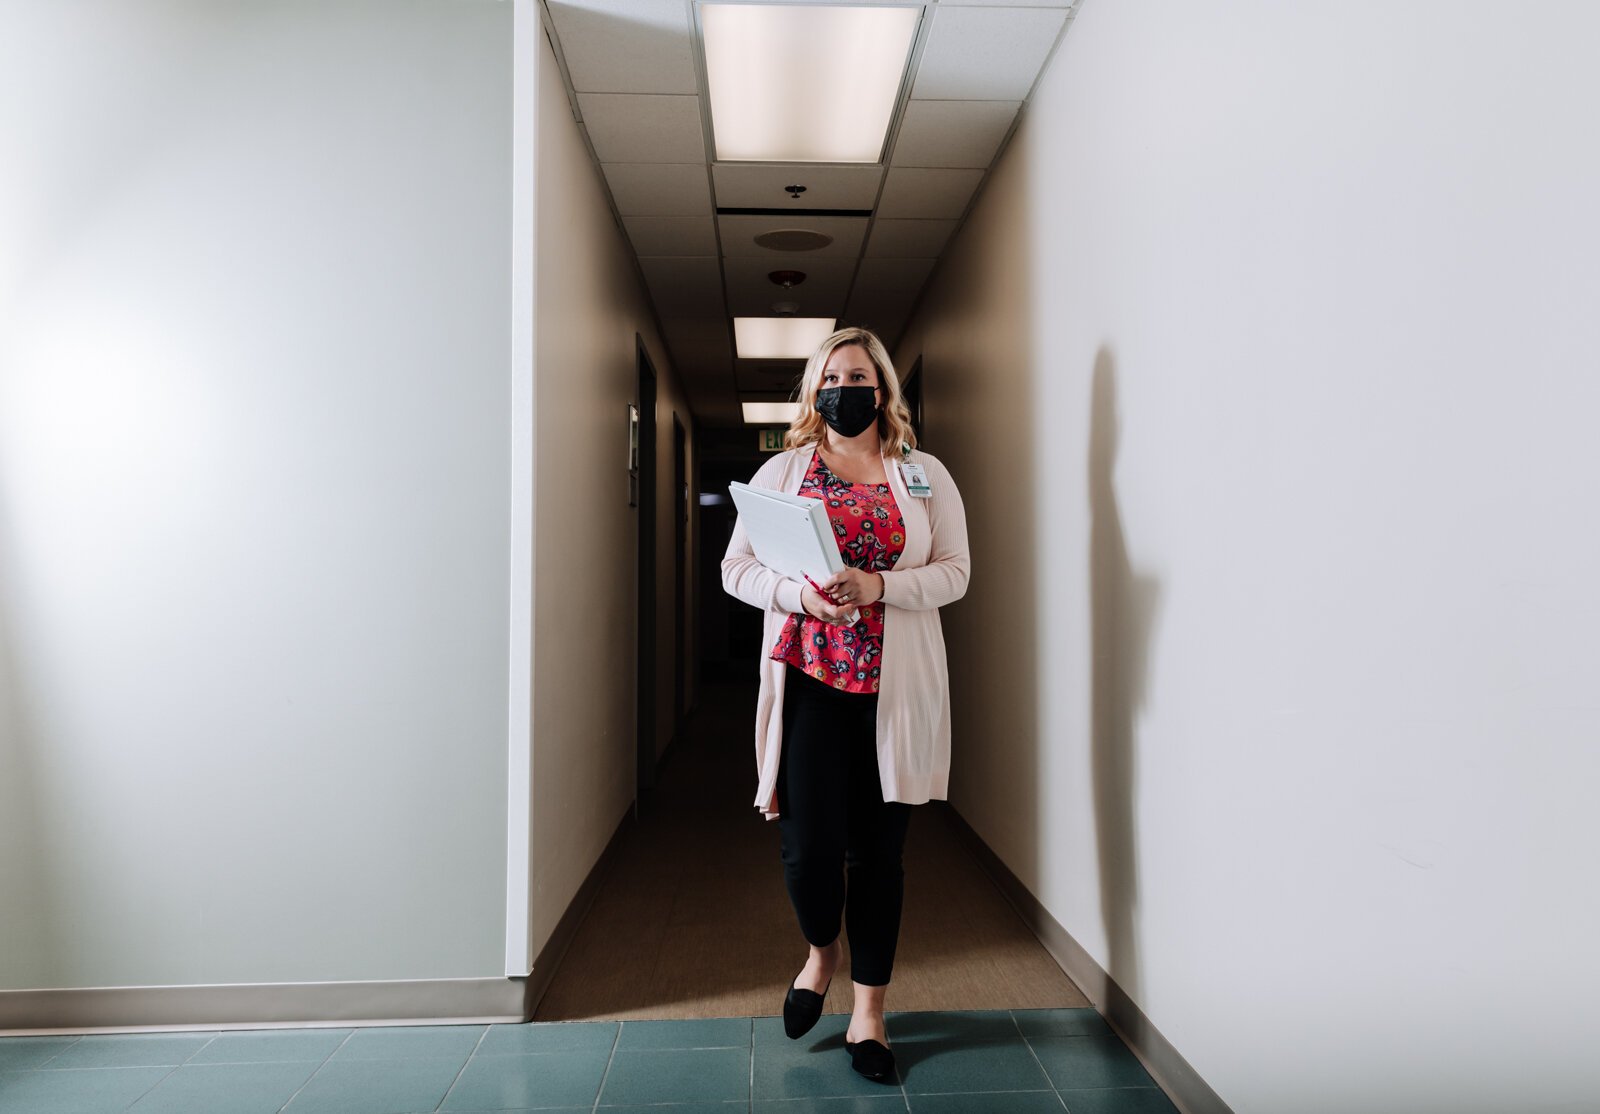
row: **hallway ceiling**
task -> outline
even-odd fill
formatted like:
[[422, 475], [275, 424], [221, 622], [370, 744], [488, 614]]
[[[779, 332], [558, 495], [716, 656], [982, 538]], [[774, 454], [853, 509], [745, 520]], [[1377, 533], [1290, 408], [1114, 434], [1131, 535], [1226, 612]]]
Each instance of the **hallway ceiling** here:
[[[701, 423], [739, 426], [742, 402], [789, 399], [804, 361], [737, 360], [731, 318], [772, 315], [774, 302], [796, 303], [796, 316], [829, 317], [875, 329], [892, 348], [943, 251], [962, 221], [1074, 13], [1072, 0], [958, 0], [893, 6], [921, 8], [921, 19], [880, 164], [752, 163], [714, 160], [697, 0], [543, 0], [547, 25], [574, 111], [640, 266], [671, 357]], [[830, 245], [810, 251], [778, 251], [756, 244], [755, 236], [778, 229], [809, 229], [833, 237]], [[773, 270], [802, 270], [807, 278], [787, 290], [767, 278]], [[793, 184], [806, 187], [797, 198], [785, 190]]]

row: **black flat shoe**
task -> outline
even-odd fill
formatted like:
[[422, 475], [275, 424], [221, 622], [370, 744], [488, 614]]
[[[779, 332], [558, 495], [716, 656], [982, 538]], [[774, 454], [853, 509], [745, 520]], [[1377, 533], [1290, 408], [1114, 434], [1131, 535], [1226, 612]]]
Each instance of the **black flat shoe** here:
[[878, 1041], [869, 1039], [861, 1042], [846, 1042], [845, 1047], [851, 1057], [852, 1067], [856, 1072], [873, 1081], [893, 1083], [895, 1079], [895, 1061], [892, 1051], [886, 1046]]
[[831, 979], [822, 993], [791, 986], [787, 993], [783, 1006], [783, 1018], [786, 1035], [791, 1039], [797, 1039], [811, 1030], [820, 1018], [826, 993], [831, 984]]

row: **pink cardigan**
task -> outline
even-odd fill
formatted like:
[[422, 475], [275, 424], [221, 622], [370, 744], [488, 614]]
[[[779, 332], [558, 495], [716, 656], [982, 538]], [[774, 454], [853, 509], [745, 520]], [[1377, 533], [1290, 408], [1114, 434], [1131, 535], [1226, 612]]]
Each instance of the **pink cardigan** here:
[[[917, 804], [947, 797], [950, 742], [950, 720], [946, 655], [937, 608], [961, 598], [967, 589], [970, 563], [964, 509], [960, 494], [945, 467], [930, 454], [913, 450], [911, 459], [925, 467], [932, 497], [914, 499], [907, 490], [895, 458], [884, 457], [884, 468], [905, 522], [905, 548], [892, 571], [884, 572], [885, 631], [877, 717], [877, 750], [883, 800]], [[725, 591], [765, 612], [755, 735], [758, 786], [754, 804], [769, 821], [778, 818], [776, 787], [782, 743], [782, 706], [787, 665], [768, 656], [789, 613], [801, 613], [801, 582], [782, 576], [756, 560], [742, 524], [737, 521], [721, 568]], [[763, 463], [750, 485], [796, 494], [810, 464], [815, 446], [786, 451]]]

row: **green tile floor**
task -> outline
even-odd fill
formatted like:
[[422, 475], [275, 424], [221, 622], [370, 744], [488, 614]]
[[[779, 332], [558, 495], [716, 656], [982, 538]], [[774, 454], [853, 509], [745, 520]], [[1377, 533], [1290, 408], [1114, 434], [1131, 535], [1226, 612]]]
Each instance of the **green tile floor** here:
[[663, 1021], [583, 1022], [0, 1038], [0, 1111], [4, 1114], [277, 1114], [419, 1114], [423, 1112], [654, 1111], [658, 1114], [878, 1114], [909, 1110], [924, 1114], [1177, 1114], [1173, 1105], [1093, 1009], [1043, 1010], [889, 1013], [885, 1021], [901, 1073], [898, 1085], [873, 1084], [852, 1072], [842, 1042], [848, 1015], [826, 1015], [804, 1039], [789, 1041], [777, 1017]]

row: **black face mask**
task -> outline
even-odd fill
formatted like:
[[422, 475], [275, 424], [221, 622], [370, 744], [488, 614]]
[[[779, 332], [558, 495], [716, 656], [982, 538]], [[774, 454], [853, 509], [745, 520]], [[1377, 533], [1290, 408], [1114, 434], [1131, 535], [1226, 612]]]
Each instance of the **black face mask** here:
[[815, 409], [835, 432], [846, 438], [857, 436], [874, 423], [877, 417], [876, 388], [863, 386], [822, 388], [816, 394]]

